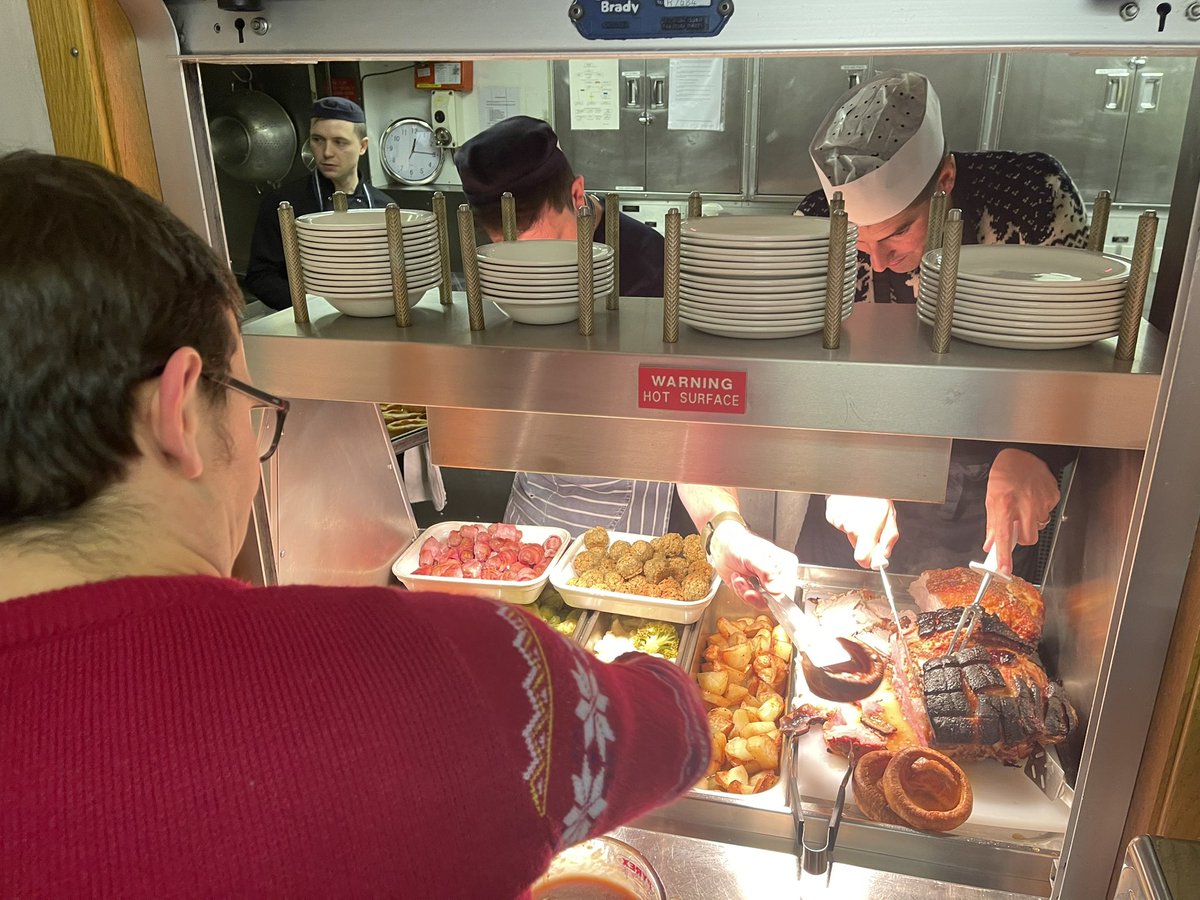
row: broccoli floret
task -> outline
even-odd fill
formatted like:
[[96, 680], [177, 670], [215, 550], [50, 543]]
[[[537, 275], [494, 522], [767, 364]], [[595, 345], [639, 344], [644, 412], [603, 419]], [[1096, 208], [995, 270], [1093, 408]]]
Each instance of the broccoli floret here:
[[638, 628], [632, 633], [631, 638], [634, 648], [642, 652], [661, 656], [666, 659], [673, 661], [677, 658], [679, 647], [679, 635], [677, 629], [670, 624], [659, 622], [650, 622]]
[[567, 636], [572, 636], [575, 630], [580, 616], [579, 612], [575, 610], [566, 617], [557, 622], [550, 622], [551, 626], [557, 631]]

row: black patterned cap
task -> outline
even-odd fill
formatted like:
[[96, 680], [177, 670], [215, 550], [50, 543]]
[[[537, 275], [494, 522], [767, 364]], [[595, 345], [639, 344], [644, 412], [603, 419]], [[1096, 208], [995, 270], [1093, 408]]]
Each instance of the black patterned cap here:
[[465, 194], [472, 204], [496, 202], [506, 190], [518, 198], [522, 191], [538, 185], [563, 164], [566, 159], [558, 143], [557, 135], [546, 121], [526, 116], [513, 116], [494, 125], [464, 143], [454, 156]]
[[358, 124], [365, 124], [366, 120], [364, 111], [358, 104], [345, 98], [331, 96], [318, 99], [313, 105], [311, 115], [313, 119], [341, 120]]

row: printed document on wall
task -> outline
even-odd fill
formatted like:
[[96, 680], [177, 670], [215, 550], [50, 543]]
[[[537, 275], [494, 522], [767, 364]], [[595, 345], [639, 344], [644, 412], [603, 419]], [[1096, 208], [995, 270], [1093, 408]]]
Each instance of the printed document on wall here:
[[724, 58], [711, 59], [670, 59], [669, 71], [668, 130], [679, 130], [724, 131]]
[[571, 130], [619, 130], [619, 90], [618, 59], [600, 59], [596, 60], [569, 60]]
[[505, 119], [519, 114], [521, 110], [521, 92], [519, 87], [483, 87], [479, 89], [480, 123], [481, 129], [489, 127]]

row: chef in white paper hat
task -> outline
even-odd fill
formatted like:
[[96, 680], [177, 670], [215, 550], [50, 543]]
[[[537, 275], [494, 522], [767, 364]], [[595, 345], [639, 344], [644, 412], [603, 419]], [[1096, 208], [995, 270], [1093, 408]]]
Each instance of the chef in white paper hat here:
[[936, 190], [952, 191], [955, 180], [955, 158], [946, 151], [940, 100], [927, 78], [917, 73], [907, 72], [880, 77], [847, 93], [829, 113], [814, 137], [810, 151], [822, 187], [827, 197], [841, 190], [849, 220], [859, 226], [858, 248], [869, 255], [873, 271], [910, 272], [919, 268], [929, 222], [929, 202]]
[[1006, 243], [1081, 246], [1086, 244], [1087, 224], [1082, 198], [1059, 161], [1042, 152], [986, 151], [948, 151], [943, 130], [942, 106], [928, 78], [913, 71], [882, 75], [844, 94], [819, 126], [809, 149], [822, 189], [807, 196], [797, 208], [800, 214], [826, 216], [833, 191], [842, 191], [849, 220], [857, 225], [860, 260], [857, 300], [915, 303], [919, 269], [927, 235], [930, 199], [938, 189], [949, 193], [949, 207], [962, 209], [964, 244]]

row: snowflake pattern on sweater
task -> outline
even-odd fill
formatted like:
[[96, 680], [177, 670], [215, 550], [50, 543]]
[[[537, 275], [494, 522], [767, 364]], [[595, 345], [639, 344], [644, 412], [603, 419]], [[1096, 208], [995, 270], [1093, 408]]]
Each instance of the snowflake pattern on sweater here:
[[[1000, 243], [1086, 247], [1088, 226], [1083, 200], [1070, 177], [1060, 163], [1048, 154], [1037, 152], [990, 151], [984, 152], [955, 152], [956, 176], [951, 201], [963, 211], [963, 244], [991, 244]], [[915, 303], [919, 288], [919, 272], [872, 271], [869, 255], [859, 252], [855, 299], [859, 302], [894, 303]], [[795, 211], [801, 215], [828, 216], [828, 203], [822, 190], [807, 195]]]

